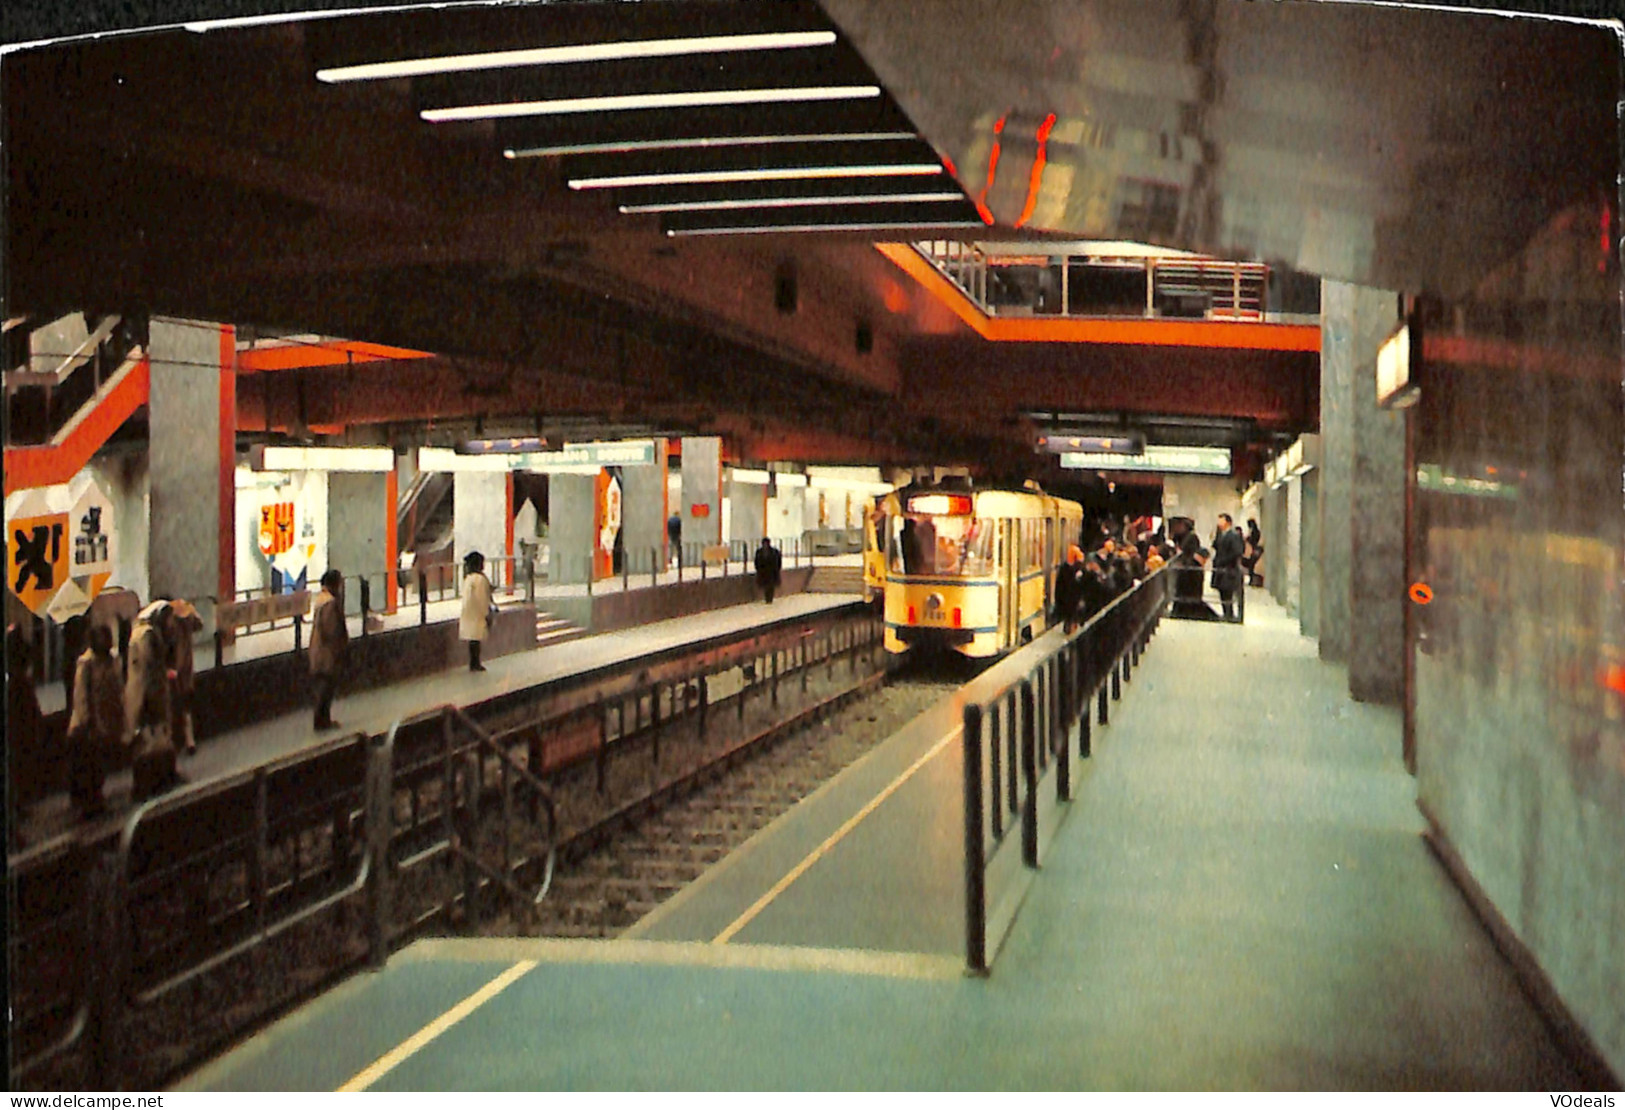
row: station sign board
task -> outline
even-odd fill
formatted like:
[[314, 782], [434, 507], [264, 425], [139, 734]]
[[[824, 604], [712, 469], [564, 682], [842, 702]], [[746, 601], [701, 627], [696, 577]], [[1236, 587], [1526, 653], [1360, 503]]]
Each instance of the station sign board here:
[[1146, 446], [1140, 456], [1094, 452], [1062, 452], [1061, 467], [1069, 469], [1222, 475], [1228, 476], [1232, 470], [1231, 450], [1227, 448], [1159, 446]]

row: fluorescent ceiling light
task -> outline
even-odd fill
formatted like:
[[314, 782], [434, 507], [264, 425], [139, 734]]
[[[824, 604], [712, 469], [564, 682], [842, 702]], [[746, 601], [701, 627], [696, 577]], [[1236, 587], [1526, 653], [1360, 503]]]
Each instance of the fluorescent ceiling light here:
[[864, 231], [958, 227], [986, 227], [980, 220], [974, 221], [955, 221], [899, 223], [845, 223], [782, 225], [767, 225], [682, 229], [670, 229], [665, 233], [670, 237], [685, 235], [759, 234], [782, 232], [846, 231]]
[[584, 189], [783, 180], [897, 176], [928, 176], [942, 173], [942, 167], [934, 163], [907, 163], [903, 164], [795, 167], [656, 173], [573, 179], [568, 182], [570, 188], [580, 190]]
[[918, 138], [912, 131], [880, 131], [872, 132], [722, 136], [616, 141], [504, 149], [504, 157], [515, 158], [606, 153], [625, 153], [650, 150], [704, 149], [796, 143], [862, 142], [908, 140]]
[[899, 203], [935, 203], [963, 200], [963, 195], [956, 192], [935, 193], [875, 194], [871, 195], [787, 197], [752, 199], [734, 199], [630, 205], [619, 206], [619, 211], [624, 214], [710, 211], [761, 208], [812, 207], [827, 205], [852, 205], [894, 202]]
[[808, 482], [807, 476], [803, 474], [790, 472], [777, 472], [776, 477], [776, 484], [781, 488], [802, 488], [807, 486]]
[[837, 35], [831, 31], [811, 31], [610, 42], [470, 54], [366, 64], [317, 70], [317, 79], [327, 83], [409, 77], [529, 66], [812, 47], [834, 44]]
[[575, 98], [465, 106], [423, 110], [419, 115], [427, 122], [445, 122], [608, 111], [620, 111], [728, 105], [848, 100], [874, 98], [880, 95], [880, 87], [873, 85], [826, 86], [698, 91]]
[[736, 482], [746, 484], [767, 485], [770, 480], [769, 472], [763, 470], [734, 468], [729, 473], [731, 478]]
[[299, 471], [387, 472], [396, 468], [393, 449], [386, 447], [322, 447], [266, 446], [252, 455], [255, 470], [292, 472]]

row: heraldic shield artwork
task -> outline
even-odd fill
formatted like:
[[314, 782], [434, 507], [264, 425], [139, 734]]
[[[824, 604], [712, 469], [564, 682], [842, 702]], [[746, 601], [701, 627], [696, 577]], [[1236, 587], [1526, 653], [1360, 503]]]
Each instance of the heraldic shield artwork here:
[[32, 612], [60, 623], [85, 612], [113, 575], [116, 553], [116, 533], [112, 500], [90, 472], [81, 472], [68, 484], [18, 491], [6, 501], [6, 586]]

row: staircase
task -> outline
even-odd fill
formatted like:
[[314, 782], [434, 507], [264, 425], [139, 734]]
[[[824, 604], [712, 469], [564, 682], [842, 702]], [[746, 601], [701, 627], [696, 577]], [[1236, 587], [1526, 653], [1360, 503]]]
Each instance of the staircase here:
[[587, 636], [586, 630], [566, 619], [547, 612], [538, 611], [536, 615], [536, 648], [549, 647]]
[[4, 365], [8, 428], [5, 455], [5, 492], [67, 482], [127, 419], [147, 403], [149, 378], [145, 349], [145, 321], [72, 313], [51, 321], [18, 316], [5, 320]]
[[837, 566], [821, 565], [814, 568], [808, 581], [805, 592], [811, 593], [863, 595], [865, 591], [864, 582], [864, 572], [862, 566]]

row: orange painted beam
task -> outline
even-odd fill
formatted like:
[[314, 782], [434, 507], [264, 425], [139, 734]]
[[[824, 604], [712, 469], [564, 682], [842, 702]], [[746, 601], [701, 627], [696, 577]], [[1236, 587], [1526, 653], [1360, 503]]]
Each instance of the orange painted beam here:
[[238, 373], [250, 373], [384, 361], [395, 361], [432, 358], [433, 353], [364, 342], [335, 340], [321, 343], [249, 348], [238, 352]]
[[9, 447], [4, 450], [4, 492], [8, 495], [16, 490], [36, 488], [67, 483], [107, 440], [131, 415], [148, 402], [150, 387], [150, 362], [144, 358], [127, 370], [117, 384], [73, 426], [61, 443], [37, 446]]
[[1319, 352], [1321, 331], [1318, 325], [1133, 318], [1028, 317], [1008, 318], [986, 316], [964, 293], [913, 248], [905, 244], [881, 243], [876, 248], [983, 337], [991, 342], [1043, 342]]

